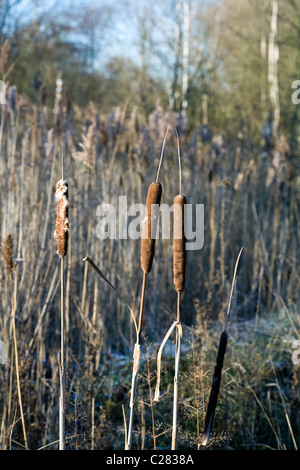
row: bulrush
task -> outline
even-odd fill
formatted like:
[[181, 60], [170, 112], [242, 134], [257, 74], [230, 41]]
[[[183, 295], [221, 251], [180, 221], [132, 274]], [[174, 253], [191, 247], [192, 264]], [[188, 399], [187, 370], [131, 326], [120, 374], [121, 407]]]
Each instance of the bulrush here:
[[134, 358], [132, 377], [131, 393], [129, 409], [129, 422], [127, 435], [128, 437], [126, 445], [127, 450], [131, 449], [134, 401], [136, 392], [140, 357], [140, 350], [143, 316], [146, 287], [146, 279], [152, 268], [154, 258], [157, 223], [159, 215], [159, 211], [157, 210], [160, 204], [162, 192], [162, 186], [158, 180], [164, 152], [165, 145], [169, 129], [168, 127], [163, 142], [157, 173], [156, 181], [150, 184], [147, 195], [146, 204], [146, 212], [142, 227], [141, 254], [140, 258], [141, 268], [143, 272], [143, 280], [138, 324], [137, 331], [137, 340], [134, 349], [133, 360]]
[[182, 194], [178, 194], [174, 199], [174, 228], [173, 251], [173, 266], [174, 280], [175, 290], [178, 292], [183, 292], [185, 285], [185, 277], [186, 257], [184, 227], [184, 207], [187, 202], [186, 197]]
[[142, 228], [141, 253], [140, 261], [143, 274], [142, 292], [141, 296], [139, 317], [137, 333], [137, 340], [134, 349], [133, 360], [134, 358], [132, 377], [131, 395], [129, 408], [130, 412], [128, 430], [128, 438], [126, 447], [127, 451], [131, 449], [134, 401], [136, 392], [140, 357], [140, 349], [144, 306], [146, 287], [146, 278], [152, 268], [155, 250], [155, 242], [156, 224], [159, 213], [159, 211], [156, 212], [161, 200], [162, 188], [161, 184], [156, 179], [156, 182], [151, 183], [148, 189], [146, 204], [146, 212]]
[[179, 173], [179, 194], [175, 196], [174, 200], [173, 243], [173, 266], [174, 284], [177, 295], [177, 309], [176, 332], [176, 345], [175, 364], [174, 387], [173, 410], [172, 448], [172, 450], [177, 450], [177, 432], [178, 410], [179, 376], [180, 356], [182, 329], [180, 320], [181, 312], [181, 293], [184, 289], [185, 285], [186, 254], [186, 250], [185, 246], [186, 242], [184, 230], [184, 213], [185, 205], [187, 202], [186, 197], [181, 192], [181, 162], [179, 142], [179, 137], [176, 128], [174, 128], [177, 138]]
[[149, 187], [146, 202], [146, 216], [143, 222], [142, 232], [141, 251], [141, 267], [144, 273], [150, 273], [154, 257], [155, 249], [155, 236], [153, 226], [155, 227], [158, 215], [158, 210], [155, 214], [155, 207], [158, 207], [160, 203], [162, 191], [162, 185], [158, 182], [152, 182]]
[[167, 341], [175, 328], [176, 334], [175, 369], [174, 380], [173, 411], [172, 442], [171, 450], [176, 450], [177, 446], [177, 432], [178, 410], [179, 376], [181, 339], [182, 337], [181, 312], [181, 294], [184, 289], [185, 285], [186, 253], [186, 242], [184, 230], [184, 214], [187, 201], [186, 197], [182, 194], [181, 187], [181, 162], [179, 142], [179, 137], [176, 128], [174, 127], [177, 139], [179, 174], [179, 192], [174, 199], [173, 240], [173, 266], [174, 284], [177, 295], [177, 317], [169, 329], [162, 342], [157, 354], [157, 381], [154, 401], [159, 401], [159, 394], [161, 367], [161, 359], [163, 350]]
[[68, 241], [68, 232], [69, 228], [68, 213], [69, 204], [68, 195], [68, 182], [62, 179], [57, 182], [56, 189], [55, 198], [57, 202], [57, 211], [56, 226], [55, 235], [57, 242], [57, 252], [61, 258], [67, 255]]
[[[67, 254], [68, 244], [68, 234], [69, 228], [68, 211], [69, 207], [68, 192], [68, 182], [62, 178], [57, 182], [55, 196], [57, 204], [57, 208], [56, 227], [55, 234], [57, 242], [57, 252], [60, 257], [61, 271], [61, 341], [60, 364], [60, 389], [59, 412], [59, 450], [64, 450], [65, 440], [65, 378], [64, 343], [64, 258]], [[63, 155], [62, 157], [62, 163], [63, 161]]]

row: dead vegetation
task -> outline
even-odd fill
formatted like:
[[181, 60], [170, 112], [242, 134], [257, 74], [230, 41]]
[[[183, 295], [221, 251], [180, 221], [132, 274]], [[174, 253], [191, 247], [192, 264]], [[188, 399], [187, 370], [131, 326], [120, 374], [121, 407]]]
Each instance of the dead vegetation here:
[[[81, 116], [71, 117], [62, 94], [63, 81], [59, 78], [53, 116], [43, 104], [33, 105], [15, 91], [16, 100], [1, 107], [0, 146], [2, 267], [0, 289], [0, 334], [6, 348], [6, 363], [0, 367], [0, 441], [2, 449], [57, 448], [59, 409], [58, 354], [61, 334], [59, 311], [63, 314], [66, 388], [66, 412], [65, 447], [72, 449], [124, 448], [122, 405], [127, 407], [130, 399], [132, 346], [136, 341], [136, 328], [131, 313], [122, 300], [126, 299], [134, 312], [139, 310], [142, 285], [140, 262], [144, 277], [151, 271], [143, 304], [143, 330], [153, 345], [140, 365], [140, 375], [147, 377], [137, 392], [137, 412], [132, 424], [133, 446], [137, 448], [166, 447], [170, 440], [174, 363], [168, 352], [161, 387], [162, 395], [158, 403], [153, 402], [153, 382], [156, 377], [156, 355], [165, 331], [176, 318], [177, 300], [174, 291], [172, 242], [162, 239], [154, 247], [148, 244], [139, 259], [140, 241], [127, 238], [98, 239], [96, 232], [98, 222], [97, 207], [104, 202], [119, 207], [119, 196], [127, 195], [127, 204], [145, 201], [148, 181], [154, 181], [160, 152], [167, 129], [175, 124], [181, 144], [182, 178], [188, 202], [205, 206], [204, 245], [201, 250], [187, 252], [183, 259], [180, 245], [175, 283], [176, 291], [181, 294], [181, 321], [186, 331], [193, 326], [192, 348], [187, 345], [187, 337], [183, 336], [178, 416], [178, 442], [181, 447], [198, 448], [201, 442], [213, 366], [217, 347], [215, 335], [224, 324], [235, 260], [240, 247], [244, 247], [232, 306], [228, 356], [225, 360], [220, 403], [216, 418], [216, 434], [211, 443], [230, 444], [234, 448], [295, 448], [299, 442], [299, 367], [291, 361], [291, 341], [299, 335], [298, 295], [299, 289], [299, 166], [283, 138], [267, 153], [258, 148], [251, 148], [239, 137], [227, 143], [219, 134], [207, 140], [203, 135], [203, 125], [190, 130], [187, 121], [157, 104], [147, 123], [140, 121], [137, 109], [123, 103], [107, 117], [92, 102]], [[171, 204], [178, 193], [178, 171], [174, 161], [177, 150], [177, 141], [171, 132], [167, 137], [160, 176], [164, 202]], [[62, 149], [64, 154], [64, 173], [72, 190], [66, 203], [66, 187], [58, 201], [56, 230], [59, 256], [65, 258], [64, 298], [59, 297], [59, 261], [55, 247], [55, 182], [60, 178]], [[120, 297], [98, 277], [91, 275], [82, 261], [88, 254], [118, 290]], [[271, 323], [275, 317], [277, 330], [272, 332]], [[160, 201], [161, 189], [155, 195], [155, 202]], [[8, 84], [7, 93], [13, 93], [12, 87]]]

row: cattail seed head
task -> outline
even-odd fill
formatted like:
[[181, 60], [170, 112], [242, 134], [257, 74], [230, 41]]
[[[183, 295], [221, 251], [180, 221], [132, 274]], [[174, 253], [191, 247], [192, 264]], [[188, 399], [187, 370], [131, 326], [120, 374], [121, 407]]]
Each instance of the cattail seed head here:
[[143, 222], [142, 232], [141, 253], [141, 268], [145, 273], [149, 273], [151, 270], [154, 257], [155, 245], [155, 238], [152, 238], [151, 233], [152, 235], [153, 228], [157, 222], [158, 213], [156, 214], [154, 210], [153, 205], [157, 205], [159, 206], [161, 198], [162, 191], [162, 187], [159, 182], [155, 182], [150, 185], [148, 191], [146, 203], [146, 214], [145, 218]]
[[16, 268], [16, 263], [13, 258], [13, 238], [10, 232], [6, 235], [6, 239], [2, 242], [1, 249], [3, 260], [4, 266], [6, 270], [8, 273], [12, 273]]
[[57, 211], [56, 226], [55, 235], [57, 242], [57, 252], [60, 257], [64, 257], [67, 253], [68, 243], [68, 232], [69, 228], [68, 213], [69, 204], [68, 195], [68, 181], [60, 179], [57, 183], [56, 187], [55, 198], [57, 202]]
[[184, 207], [187, 202], [186, 197], [182, 194], [178, 194], [174, 199], [174, 219], [173, 260], [174, 282], [176, 292], [183, 292], [185, 285], [185, 276], [186, 256], [184, 228]]

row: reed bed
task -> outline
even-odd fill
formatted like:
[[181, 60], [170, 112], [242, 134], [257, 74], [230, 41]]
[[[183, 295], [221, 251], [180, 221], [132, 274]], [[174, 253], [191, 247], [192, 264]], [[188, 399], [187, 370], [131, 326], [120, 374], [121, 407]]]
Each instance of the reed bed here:
[[[265, 385], [273, 374], [264, 365], [266, 352], [261, 346], [261, 328], [265, 319], [280, 312], [279, 321], [288, 339], [299, 333], [297, 306], [299, 295], [299, 232], [298, 228], [299, 168], [297, 157], [287, 150], [283, 137], [268, 153], [238, 137], [228, 140], [217, 134], [208, 139], [203, 124], [190, 130], [186, 120], [160, 105], [146, 118], [126, 104], [121, 104], [105, 117], [92, 102], [85, 110], [68, 111], [61, 92], [64, 84], [59, 80], [60, 91], [54, 113], [43, 104], [32, 104], [7, 83], [7, 97], [14, 93], [16, 98], [1, 106], [0, 178], [0, 206], [1, 240], [10, 232], [16, 243], [14, 262], [16, 263], [13, 311], [17, 335], [19, 381], [6, 365], [1, 365], [0, 430], [0, 448], [57, 448], [60, 379], [57, 375], [57, 354], [61, 338], [61, 319], [65, 318], [65, 346], [66, 357], [65, 448], [100, 448], [123, 447], [124, 433], [118, 438], [119, 426], [123, 427], [122, 403], [126, 408], [130, 400], [132, 345], [136, 343], [136, 327], [131, 312], [119, 296], [98, 278], [90, 276], [82, 260], [88, 253], [134, 312], [141, 312], [138, 323], [157, 353], [162, 340], [161, 336], [174, 319], [180, 293], [181, 321], [187, 331], [193, 326], [197, 334], [197, 349], [208, 358], [199, 360], [199, 369], [209, 370], [215, 355], [213, 336], [224, 323], [236, 254], [242, 245], [244, 250], [230, 316], [232, 337], [241, 331], [242, 322], [253, 321], [251, 333], [241, 346], [232, 342], [226, 356], [232, 381], [224, 381], [214, 423], [216, 429], [229, 431], [234, 437], [233, 445], [249, 447], [261, 444], [276, 448], [276, 438], [266, 419], [269, 409], [279, 419], [285, 447], [294, 447], [280, 395], [267, 391]], [[173, 201], [178, 191], [178, 171], [174, 161], [177, 150], [177, 140], [165, 131], [175, 123], [181, 144], [182, 176], [189, 203], [203, 203], [205, 208], [204, 247], [178, 259], [175, 297], [171, 240], [160, 240], [155, 247], [155, 263], [151, 243], [146, 238], [144, 258], [135, 255], [140, 247], [137, 240], [123, 238], [100, 240], [96, 237], [97, 208], [103, 201], [118, 206], [120, 195], [126, 195], [128, 205], [147, 200], [147, 182], [154, 181], [156, 203], [160, 199], [156, 174], [159, 155], [165, 138], [163, 166], [163, 201]], [[196, 413], [199, 427], [204, 429], [206, 406], [209, 393], [209, 379], [204, 372], [203, 384], [197, 375], [195, 394], [197, 401], [191, 402], [191, 377], [180, 383], [178, 421], [182, 424], [177, 436], [180, 447], [198, 445], [186, 431], [186, 413]], [[64, 172], [72, 189], [72, 229], [69, 233], [67, 256], [66, 245], [55, 250], [55, 181], [59, 180], [61, 171], [61, 144], [64, 150]], [[5, 342], [7, 363], [11, 364], [14, 352], [11, 343], [11, 299], [5, 264], [2, 263], [0, 289], [0, 339]], [[286, 383], [291, 428], [296, 436], [299, 428], [298, 401], [298, 366], [287, 359], [280, 375], [278, 384]], [[156, 446], [167, 445], [170, 432], [170, 389], [162, 373], [160, 401], [152, 404], [165, 422], [166, 431], [157, 430]], [[259, 356], [260, 370], [255, 379], [244, 353], [239, 360], [236, 355], [246, 343], [253, 345], [253, 356]], [[146, 393], [141, 382], [136, 394], [135, 433], [130, 447], [139, 447], [140, 394]], [[66, 280], [63, 299], [59, 294], [59, 268], [65, 260]], [[184, 342], [181, 355], [181, 375], [190, 370], [191, 365]], [[283, 346], [268, 336], [266, 340], [276, 357]], [[58, 210], [57, 217], [66, 223], [67, 214]], [[145, 281], [140, 293], [140, 267]], [[288, 342], [283, 356], [289, 358], [291, 354]], [[143, 374], [145, 363], [141, 360], [139, 374]], [[169, 361], [168, 350], [166, 345], [164, 361]], [[149, 417], [144, 410], [146, 424]], [[242, 435], [242, 428], [250, 434]], [[76, 407], [73, 399], [76, 390]]]

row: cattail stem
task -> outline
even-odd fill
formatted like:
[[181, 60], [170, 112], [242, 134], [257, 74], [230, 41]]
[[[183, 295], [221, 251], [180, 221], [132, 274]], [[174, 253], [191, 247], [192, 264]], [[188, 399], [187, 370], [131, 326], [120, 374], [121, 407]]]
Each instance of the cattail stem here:
[[165, 145], [166, 143], [167, 136], [169, 131], [169, 126], [168, 124], [167, 129], [164, 138], [162, 146], [160, 158], [158, 168], [157, 170], [156, 183], [158, 182], [159, 176], [160, 171], [163, 158]]
[[143, 272], [143, 280], [141, 297], [140, 308], [139, 318], [138, 329], [138, 336], [137, 340], [139, 345], [141, 342], [142, 323], [144, 307], [145, 296], [146, 286], [146, 281], [147, 273], [145, 272]]
[[[17, 345], [16, 326], [15, 322], [16, 300], [16, 293], [15, 291], [12, 301], [12, 322], [13, 336], [14, 346], [15, 364], [16, 372], [17, 388], [19, 404], [21, 417], [22, 426], [25, 448], [28, 451], [27, 437], [23, 409], [21, 391], [21, 389], [19, 367], [18, 350]], [[10, 281], [12, 286], [13, 283], [12, 276], [13, 276], [12, 272], [10, 273], [11, 280]]]
[[141, 297], [139, 318], [137, 334], [137, 342], [135, 346], [133, 358], [134, 361], [133, 366], [132, 380], [131, 391], [131, 395], [129, 409], [128, 439], [126, 448], [129, 450], [131, 449], [132, 435], [133, 422], [134, 410], [134, 403], [136, 392], [138, 375], [140, 355], [141, 334], [142, 330], [142, 321], [143, 317], [144, 305], [146, 286], [146, 280], [147, 274], [144, 270], [143, 275], [143, 280]]
[[181, 292], [178, 292], [177, 295], [177, 322], [180, 322], [181, 306]]
[[64, 450], [65, 438], [65, 381], [64, 358], [64, 259], [65, 258], [61, 257], [61, 335], [60, 358], [60, 388], [59, 411], [59, 450]]
[[172, 440], [172, 450], [177, 450], [177, 433], [178, 411], [178, 404], [179, 382], [179, 367], [180, 359], [181, 335], [177, 325], [180, 325], [181, 301], [181, 294], [180, 290], [177, 294], [177, 314], [176, 337], [176, 341], [175, 364], [174, 385], [173, 408], [173, 417]]
[[182, 332], [180, 323], [177, 323], [176, 328], [176, 339], [175, 362], [174, 386], [173, 407], [173, 417], [172, 440], [172, 445], [171, 450], [177, 450], [177, 434], [178, 412], [178, 407], [179, 385], [179, 370], [180, 358], [181, 340], [181, 336]]
[[[69, 208], [68, 191], [68, 182], [63, 179], [58, 181], [56, 188], [57, 212], [56, 225], [56, 229], [55, 233], [57, 241], [57, 252], [60, 257], [61, 265], [61, 334], [60, 357], [59, 370], [60, 368], [60, 384], [59, 407], [59, 450], [64, 450], [65, 440], [65, 369], [64, 346], [65, 339], [64, 322], [65, 321], [64, 314], [64, 258], [67, 254], [68, 244], [68, 232], [69, 228], [68, 213]], [[63, 163], [62, 165], [62, 175], [63, 173]]]
[[[134, 411], [134, 402], [136, 393], [139, 367], [142, 324], [145, 298], [146, 286], [146, 276], [151, 270], [154, 257], [155, 247], [155, 225], [159, 214], [155, 212], [160, 203], [162, 190], [161, 184], [157, 181], [149, 186], [146, 203], [146, 215], [143, 223], [141, 249], [141, 267], [143, 271], [143, 280], [140, 306], [139, 321], [137, 331], [137, 341], [135, 345], [133, 359], [134, 359], [133, 366], [130, 403], [129, 408], [128, 438], [127, 442], [126, 451], [131, 449], [132, 434]], [[158, 172], [157, 179], [159, 174], [159, 168]]]
[[134, 409], [134, 402], [136, 393], [137, 385], [138, 374], [140, 359], [140, 344], [136, 343], [134, 348], [133, 361], [132, 382], [131, 387], [131, 391], [129, 409], [129, 418], [128, 431], [127, 435], [128, 435], [127, 447], [125, 450], [131, 450], [132, 434], [133, 425]]
[[[13, 238], [10, 232], [8, 233], [1, 246], [1, 250], [2, 254], [4, 267], [8, 274], [11, 305], [11, 325], [9, 329], [8, 336], [10, 336], [12, 329], [13, 342], [13, 346], [11, 354], [11, 368], [10, 381], [9, 394], [8, 417], [10, 419], [12, 387], [13, 355], [15, 358], [15, 367], [16, 373], [17, 389], [19, 404], [24, 439], [25, 449], [28, 450], [27, 442], [27, 438], [25, 424], [22, 401], [21, 386], [19, 368], [19, 364], [17, 342], [16, 323], [15, 319], [16, 315], [17, 301], [17, 265], [13, 258]], [[12, 436], [13, 425], [10, 432]], [[15, 276], [15, 282], [13, 281]]]
[[177, 140], [177, 151], [178, 161], [179, 179], [179, 192], [181, 195], [182, 191], [182, 175], [181, 162], [180, 147], [180, 143], [179, 136], [175, 125], [174, 128]]
[[[178, 411], [179, 376], [180, 348], [181, 344], [179, 330], [181, 311], [181, 292], [184, 290], [185, 284], [186, 250], [185, 249], [184, 222], [184, 209], [186, 202], [186, 197], [180, 193], [174, 199], [174, 229], [173, 252], [173, 261], [174, 283], [175, 289], [177, 292], [177, 316], [176, 339], [175, 371], [174, 380], [173, 414], [172, 445], [172, 450], [176, 450], [177, 446], [177, 433]], [[180, 174], [180, 189], [181, 187], [181, 172]], [[179, 160], [180, 158], [179, 149], [178, 151]]]
[[[128, 308], [132, 317], [136, 331], [137, 338], [134, 350], [133, 361], [134, 359], [133, 365], [132, 380], [131, 393], [130, 406], [129, 404], [130, 412], [129, 422], [128, 433], [125, 425], [125, 450], [130, 450], [132, 432], [133, 414], [133, 401], [135, 396], [139, 364], [139, 356], [140, 352], [139, 337], [140, 337], [139, 332], [141, 330], [141, 314], [140, 317], [140, 330], [139, 329], [136, 323], [135, 316], [132, 310], [127, 302], [115, 287], [104, 275], [91, 259], [92, 258], [87, 257], [83, 260], [88, 262], [91, 266], [97, 273], [114, 291], [117, 295], [125, 304]], [[145, 289], [145, 281], [144, 279], [143, 288], [143, 292]], [[141, 307], [140, 312], [143, 312], [142, 306], [143, 302], [141, 302]]]

